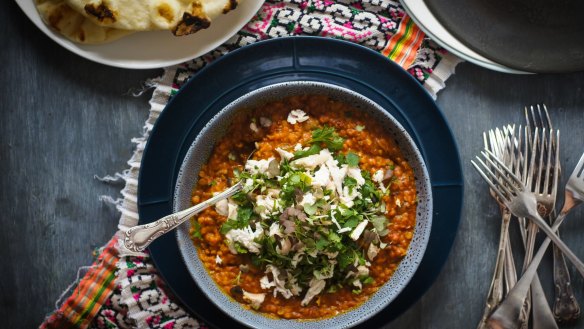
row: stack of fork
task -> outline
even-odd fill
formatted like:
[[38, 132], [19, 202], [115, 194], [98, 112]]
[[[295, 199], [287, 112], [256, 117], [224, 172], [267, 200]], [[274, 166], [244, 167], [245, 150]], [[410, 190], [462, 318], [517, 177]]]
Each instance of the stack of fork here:
[[[584, 263], [561, 241], [557, 229], [571, 210], [584, 201], [584, 154], [582, 155], [565, 188], [565, 196], [564, 205], [558, 215], [555, 210], [559, 179], [561, 171], [559, 147], [559, 131], [553, 128], [547, 108], [538, 105], [529, 109], [525, 108], [526, 124], [524, 128], [510, 125], [484, 133], [485, 150], [472, 163], [490, 187], [490, 192], [499, 205], [502, 215], [501, 231], [495, 269], [483, 314], [477, 329], [492, 328], [528, 328], [530, 316], [532, 313], [532, 329], [548, 329], [558, 328], [558, 323], [566, 323], [576, 321], [580, 315], [580, 308], [572, 290], [569, 273], [565, 258], [569, 259], [583, 277], [584, 275]], [[552, 313], [537, 275], [537, 269], [551, 241], [554, 241], [554, 282], [556, 294]], [[513, 216], [517, 217], [525, 251], [521, 278], [518, 282], [509, 236], [509, 224]], [[533, 252], [535, 247], [538, 228], [547, 235], [534, 256]]]

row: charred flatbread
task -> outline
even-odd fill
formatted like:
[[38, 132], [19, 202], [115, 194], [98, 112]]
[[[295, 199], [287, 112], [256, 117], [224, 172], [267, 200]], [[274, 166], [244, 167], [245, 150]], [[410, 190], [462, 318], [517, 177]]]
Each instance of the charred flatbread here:
[[107, 27], [125, 30], [139, 31], [162, 30], [170, 30], [175, 36], [187, 35], [209, 27], [212, 20], [228, 12], [237, 6], [239, 0], [65, 0], [74, 10], [84, 15], [97, 25]]
[[66, 37], [74, 42], [88, 44], [97, 44], [109, 42], [116, 40], [132, 33], [133, 31], [117, 29], [110, 27], [106, 27], [96, 24], [90, 19], [71, 8], [65, 0], [39, 0], [35, 3], [41, 17], [46, 24]]

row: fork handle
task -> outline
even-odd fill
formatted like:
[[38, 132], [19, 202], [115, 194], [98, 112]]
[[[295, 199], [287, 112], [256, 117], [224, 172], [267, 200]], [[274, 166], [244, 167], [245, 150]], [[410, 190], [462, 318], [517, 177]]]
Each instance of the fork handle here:
[[[533, 319], [532, 329], [551, 329], [558, 328], [548, 302], [544, 293], [539, 279], [536, 272], [531, 283], [530, 289], [522, 307], [518, 323], [518, 328], [528, 328], [528, 321], [530, 312], [532, 309]], [[527, 229], [520, 223], [520, 231], [526, 252], [523, 271], [527, 268], [532, 259], [535, 242], [535, 238], [537, 233], [537, 226], [530, 222], [529, 224], [529, 228]], [[524, 220], [519, 222], [526, 222]]]
[[580, 306], [574, 294], [571, 284], [571, 279], [564, 256], [558, 248], [554, 245], [553, 251], [554, 273], [555, 299], [553, 309], [554, 316], [559, 323], [569, 323], [579, 318], [581, 314]]
[[531, 284], [531, 290], [533, 322], [532, 329], [557, 329], [558, 327], [551, 310], [540, 282], [538, 277], [539, 276], [535, 275]]
[[512, 252], [512, 248], [509, 237], [507, 241], [505, 253], [505, 258], [504, 273], [506, 293], [508, 293], [514, 286], [517, 282], [518, 278], [517, 277], [517, 273], [515, 265], [515, 261]]
[[495, 268], [489, 290], [486, 301], [486, 304], [480, 321], [476, 329], [487, 329], [487, 320], [491, 313], [499, 304], [503, 298], [504, 280], [504, 276], [505, 258], [509, 235], [508, 232], [511, 214], [506, 208], [503, 212], [501, 224], [501, 229], [498, 250], [495, 264]]
[[[487, 322], [493, 328], [501, 329], [514, 328], [516, 322], [520, 315], [526, 296], [534, 277], [537, 273], [537, 269], [551, 241], [550, 237], [548, 235], [541, 245], [521, 278], [509, 293], [505, 299], [493, 313], [490, 317]], [[556, 231], [566, 217], [567, 212], [563, 212], [557, 217], [551, 230]]]
[[[545, 233], [573, 264], [582, 276], [584, 277], [584, 264], [570, 249], [554, 232], [546, 223], [536, 211], [530, 210], [529, 213], [529, 217], [535, 224], [539, 226], [541, 230]], [[562, 214], [560, 214], [559, 219]]]

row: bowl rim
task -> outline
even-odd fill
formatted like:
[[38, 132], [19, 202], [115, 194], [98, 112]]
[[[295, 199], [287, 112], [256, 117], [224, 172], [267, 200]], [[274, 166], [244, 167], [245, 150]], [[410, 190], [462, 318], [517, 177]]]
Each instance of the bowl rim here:
[[[236, 316], [224, 309], [208, 289], [214, 289], [227, 298], [229, 304], [238, 307], [269, 321], [285, 322], [291, 324], [313, 324], [313, 327], [301, 327], [305, 328], [315, 328], [320, 325], [327, 324], [327, 328], [338, 328], [357, 325], [367, 320], [389, 305], [402, 291], [409, 283], [415, 274], [422, 260], [427, 248], [432, 227], [433, 211], [433, 204], [432, 187], [429, 173], [423, 157], [414, 140], [399, 121], [384, 108], [367, 97], [350, 89], [330, 83], [306, 80], [273, 83], [255, 90], [237, 98], [215, 113], [193, 140], [181, 164], [173, 195], [173, 211], [179, 211], [183, 209], [179, 204], [179, 200], [181, 185], [183, 179], [185, 166], [191, 159], [197, 143], [200, 139], [222, 114], [231, 111], [238, 111], [238, 105], [255, 96], [271, 89], [292, 86], [296, 87], [308, 85], [324, 90], [328, 89], [346, 94], [353, 99], [359, 99], [386, 117], [393, 126], [389, 128], [394, 134], [398, 133], [408, 144], [407, 151], [411, 153], [408, 159], [409, 164], [415, 162], [421, 169], [421, 177], [418, 176], [419, 171], [415, 171], [417, 186], [424, 186], [425, 190], [424, 208], [425, 230], [420, 233], [418, 228], [420, 216], [419, 207], [417, 209], [416, 227], [406, 255], [401, 261], [391, 277], [375, 292], [364, 302], [352, 309], [344, 311], [337, 316], [318, 319], [306, 319], [294, 320], [272, 318], [244, 307], [223, 291], [209, 275], [207, 270], [198, 257], [194, 262], [199, 264], [210, 279], [211, 285], [203, 284], [191, 269], [183, 245], [181, 237], [181, 229], [177, 229], [176, 236], [181, 256], [192, 279], [211, 302], [233, 319], [246, 326], [253, 327], [257, 325]], [[376, 305], [376, 310], [371, 312], [355, 321], [344, 322], [336, 326], [329, 326], [327, 322], [331, 320], [353, 312], [366, 305], [371, 298], [381, 292], [389, 283], [395, 275], [401, 269], [405, 259], [413, 256], [410, 249], [415, 237], [422, 237], [416, 258], [408, 260], [413, 263], [413, 268], [408, 274], [392, 295]], [[181, 225], [182, 228], [190, 228], [190, 220]], [[198, 248], [194, 246], [189, 238], [190, 245], [198, 256]], [[404, 152], [404, 146], [400, 144], [400, 150]], [[306, 94], [315, 94], [319, 92], [310, 92]], [[420, 192], [418, 187], [416, 193]], [[420, 182], [418, 178], [423, 178]], [[192, 191], [192, 186], [188, 189]]]

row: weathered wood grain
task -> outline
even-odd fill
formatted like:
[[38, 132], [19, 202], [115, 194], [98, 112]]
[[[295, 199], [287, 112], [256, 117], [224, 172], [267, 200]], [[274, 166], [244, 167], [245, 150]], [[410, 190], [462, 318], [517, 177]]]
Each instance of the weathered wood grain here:
[[0, 16], [1, 63], [0, 106], [0, 253], [0, 316], [3, 328], [33, 328], [39, 325], [45, 315], [53, 309], [54, 302], [60, 294], [75, 278], [78, 267], [91, 264], [93, 249], [106, 243], [115, 230], [119, 216], [113, 208], [97, 200], [100, 195], [119, 196], [119, 186], [109, 186], [94, 179], [94, 175], [106, 175], [124, 170], [132, 151], [131, 138], [140, 135], [142, 124], [147, 117], [149, 94], [135, 99], [127, 91], [139, 87], [147, 79], [161, 74], [162, 70], [136, 71], [116, 69], [93, 63], [79, 57], [60, 47], [32, 25], [13, 1], [3, 1]]
[[[136, 98], [127, 94], [131, 88], [140, 88], [142, 82], [160, 74], [160, 70], [135, 71], [112, 68], [87, 61], [58, 46], [30, 23], [13, 1], [3, 1], [0, 13], [0, 64], [0, 213], [0, 317], [4, 328], [35, 328], [53, 308], [55, 299], [75, 279], [77, 268], [92, 263], [92, 249], [105, 244], [115, 230], [118, 215], [114, 209], [98, 200], [100, 194], [118, 196], [120, 186], [109, 186], [93, 179], [93, 175], [106, 175], [125, 169], [133, 148], [129, 139], [140, 134], [147, 115], [149, 94]], [[565, 172], [570, 172], [584, 148], [584, 73], [556, 75], [534, 75], [516, 76], [493, 72], [465, 63], [458, 67], [457, 74], [447, 81], [447, 88], [439, 94], [438, 102], [449, 121], [459, 145], [465, 176], [465, 204], [460, 229], [449, 260], [437, 281], [422, 300], [386, 328], [474, 328], [480, 317], [494, 262], [499, 225], [498, 209], [487, 196], [485, 186], [469, 165], [469, 160], [482, 146], [482, 130], [512, 122], [522, 122], [522, 106], [545, 101], [551, 109], [555, 125], [562, 130], [562, 156]], [[584, 257], [584, 240], [579, 238], [584, 232], [584, 208], [578, 210], [565, 224], [563, 237], [576, 253]], [[548, 261], [540, 273], [544, 288], [551, 293], [551, 274]], [[573, 282], [580, 301], [584, 303], [583, 280], [572, 271]], [[584, 320], [571, 328], [584, 327]]]

